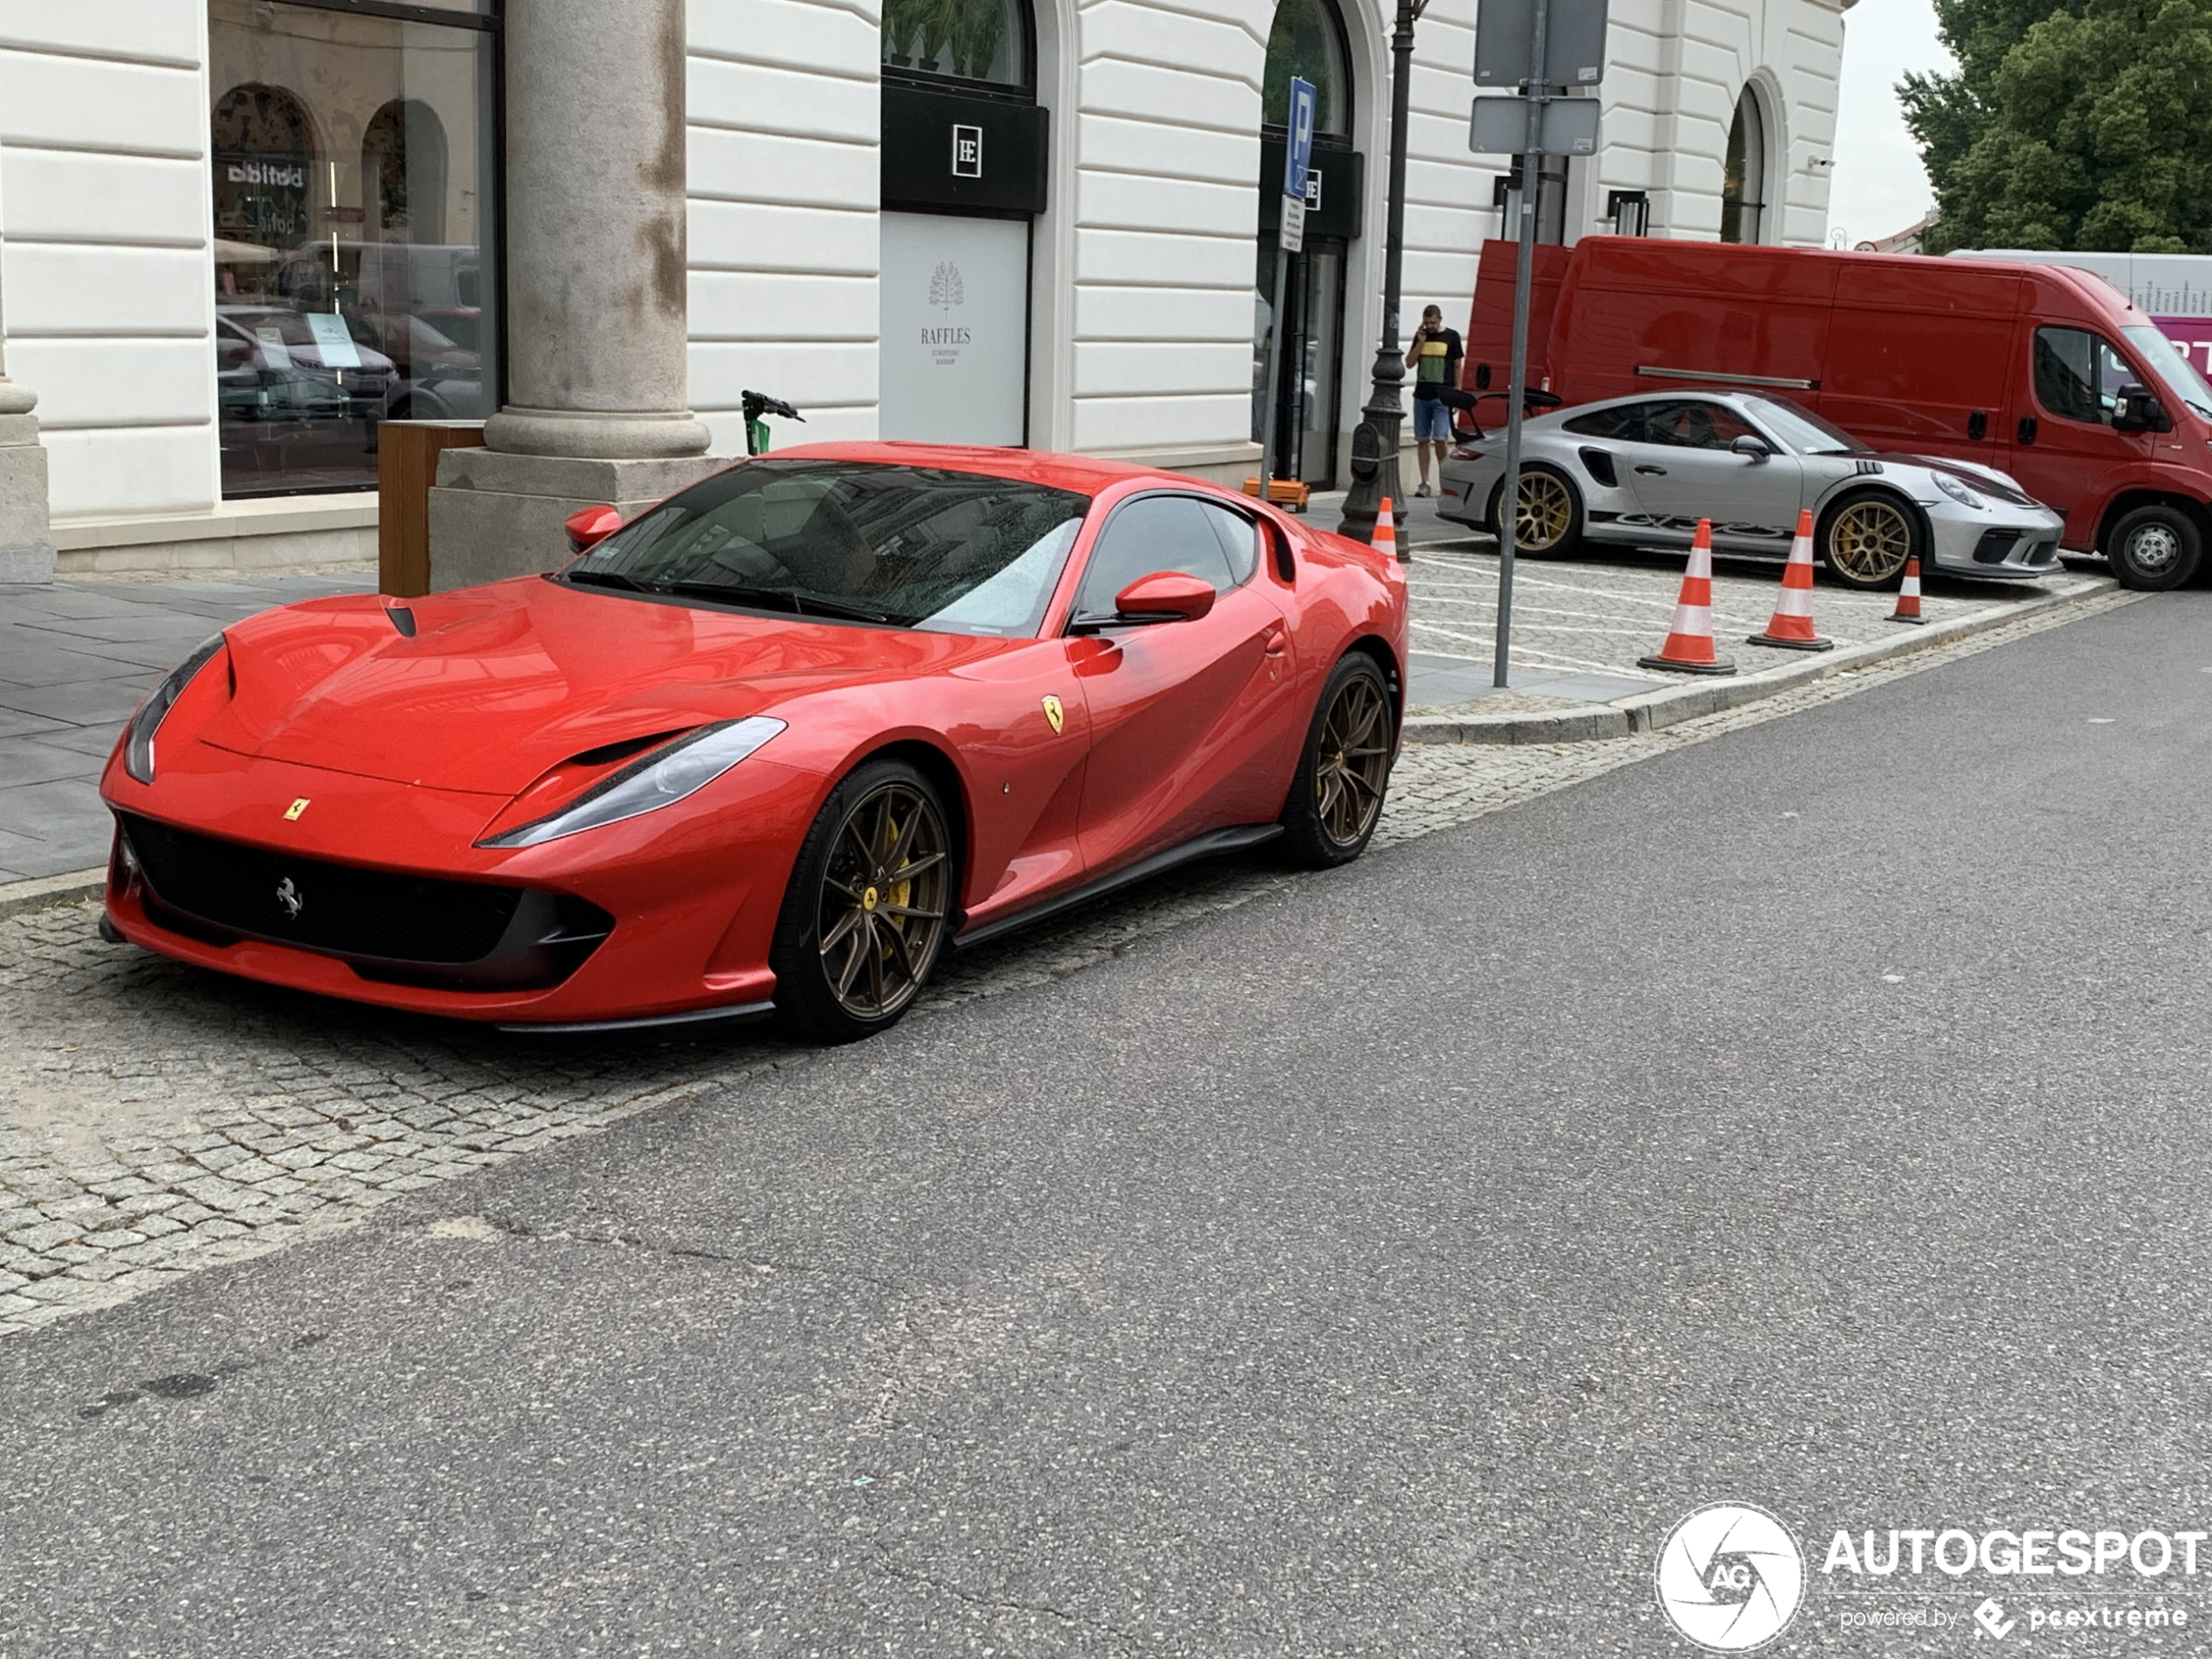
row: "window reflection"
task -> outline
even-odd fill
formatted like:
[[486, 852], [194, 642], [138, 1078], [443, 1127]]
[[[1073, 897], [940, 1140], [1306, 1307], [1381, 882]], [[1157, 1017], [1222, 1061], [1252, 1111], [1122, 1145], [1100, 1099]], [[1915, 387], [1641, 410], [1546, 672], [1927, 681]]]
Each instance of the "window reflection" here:
[[226, 496], [374, 488], [379, 424], [398, 419], [482, 419], [496, 398], [491, 76], [498, 37], [486, 28], [401, 21], [256, 0], [211, 0], [211, 139], [219, 426]]

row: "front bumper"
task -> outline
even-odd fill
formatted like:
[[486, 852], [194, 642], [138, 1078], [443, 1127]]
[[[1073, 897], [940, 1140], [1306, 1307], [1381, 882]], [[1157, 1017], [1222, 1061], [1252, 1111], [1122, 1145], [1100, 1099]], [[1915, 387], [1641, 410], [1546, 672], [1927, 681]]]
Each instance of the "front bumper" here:
[[[108, 921], [125, 940], [185, 962], [289, 988], [419, 1013], [515, 1025], [573, 1027], [654, 1021], [723, 1009], [760, 1010], [775, 989], [767, 956], [783, 890], [821, 788], [819, 779], [756, 757], [687, 802], [527, 850], [481, 849], [472, 842], [503, 801], [233, 755], [198, 744], [179, 747], [153, 786], [137, 784], [111, 760], [101, 792], [119, 821], [105, 894]], [[293, 819], [286, 811], [302, 799], [313, 804]]]
[[1931, 533], [1931, 567], [1947, 574], [1983, 579], [2033, 580], [2060, 570], [2059, 547], [2063, 524], [2055, 516], [1997, 515], [1971, 511], [1946, 502], [1942, 508], [1923, 506]]

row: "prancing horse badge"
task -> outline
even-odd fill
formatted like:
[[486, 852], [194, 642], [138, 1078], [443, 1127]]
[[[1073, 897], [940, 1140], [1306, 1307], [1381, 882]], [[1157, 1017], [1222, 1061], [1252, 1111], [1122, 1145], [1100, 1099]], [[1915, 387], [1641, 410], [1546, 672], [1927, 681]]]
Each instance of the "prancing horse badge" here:
[[1062, 702], [1056, 696], [1046, 695], [1042, 699], [1042, 710], [1054, 732], [1057, 734], [1062, 731], [1064, 724], [1064, 712]]

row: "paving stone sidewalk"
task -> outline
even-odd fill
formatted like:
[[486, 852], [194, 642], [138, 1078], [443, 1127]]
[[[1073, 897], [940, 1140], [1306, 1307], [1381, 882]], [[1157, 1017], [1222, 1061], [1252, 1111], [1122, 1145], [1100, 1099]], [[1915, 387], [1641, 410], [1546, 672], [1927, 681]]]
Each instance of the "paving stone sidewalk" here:
[[[186, 1272], [353, 1224], [393, 1197], [592, 1132], [614, 1120], [813, 1058], [751, 1030], [672, 1038], [532, 1039], [353, 1007], [229, 980], [97, 940], [94, 907], [70, 904], [0, 920], [0, 1338], [152, 1290]], [[2134, 601], [2115, 591], [1961, 641], [1649, 734], [1555, 745], [1420, 747], [1401, 756], [1374, 853], [1615, 769]], [[913, 1018], [1082, 970], [1143, 937], [1311, 879], [1251, 860], [1197, 867], [952, 962]]]
[[212, 632], [255, 612], [306, 597], [373, 589], [370, 572], [185, 582], [72, 581], [42, 586], [0, 584], [0, 884], [80, 870], [105, 862], [111, 822], [97, 795], [97, 779], [122, 725], [146, 690]]

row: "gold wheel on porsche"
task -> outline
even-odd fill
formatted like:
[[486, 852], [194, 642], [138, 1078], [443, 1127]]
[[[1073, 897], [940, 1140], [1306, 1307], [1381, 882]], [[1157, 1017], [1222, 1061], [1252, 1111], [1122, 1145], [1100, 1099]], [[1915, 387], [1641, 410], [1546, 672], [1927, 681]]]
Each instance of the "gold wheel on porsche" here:
[[929, 799], [903, 782], [886, 782], [853, 806], [834, 839], [819, 900], [818, 935], [823, 973], [831, 991], [846, 1015], [875, 1022], [897, 1014], [917, 994], [936, 954], [944, 928], [950, 888], [949, 842], [943, 822]]
[[1894, 502], [1881, 497], [1866, 497], [1844, 505], [1830, 523], [1824, 549], [1828, 563], [1838, 574], [1856, 585], [1875, 588], [1898, 577], [1912, 551], [1913, 526], [1905, 509]]
[[1390, 711], [1384, 691], [1373, 678], [1364, 675], [1345, 679], [1325, 719], [1313, 772], [1317, 813], [1323, 833], [1339, 847], [1353, 847], [1368, 834], [1381, 807], [1389, 769], [1391, 727]]
[[1518, 489], [1515, 529], [1516, 546], [1532, 552], [1546, 552], [1560, 545], [1568, 533], [1574, 516], [1574, 502], [1567, 483], [1554, 474], [1540, 470], [1523, 470]]

